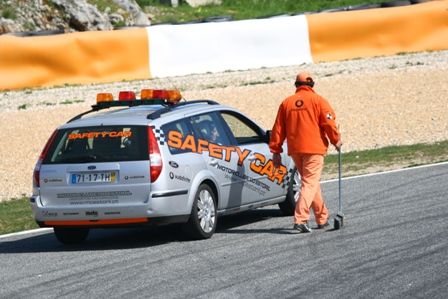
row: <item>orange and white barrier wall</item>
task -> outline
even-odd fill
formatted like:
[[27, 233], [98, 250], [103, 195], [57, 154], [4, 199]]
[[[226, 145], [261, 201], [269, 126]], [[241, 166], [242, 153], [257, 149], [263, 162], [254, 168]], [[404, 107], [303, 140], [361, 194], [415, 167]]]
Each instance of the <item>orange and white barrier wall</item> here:
[[69, 84], [82, 84], [153, 78], [211, 72], [292, 65], [328, 61], [411, 52], [448, 49], [448, 0], [398, 7], [315, 14], [240, 21], [175, 25], [161, 25], [122, 31], [82, 32], [51, 36], [19, 37], [0, 35], [0, 90]]
[[396, 54], [402, 52], [415, 52], [441, 50], [448, 49], [448, 1], [433, 1], [420, 4], [396, 7], [323, 14], [315, 14], [307, 16], [309, 28], [309, 35], [312, 53], [314, 62], [329, 61]]

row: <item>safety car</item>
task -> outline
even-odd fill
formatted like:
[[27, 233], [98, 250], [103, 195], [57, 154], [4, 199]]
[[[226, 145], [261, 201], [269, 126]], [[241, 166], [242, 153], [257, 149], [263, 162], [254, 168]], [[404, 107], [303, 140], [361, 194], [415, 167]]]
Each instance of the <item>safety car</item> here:
[[184, 100], [178, 90], [142, 89], [138, 99], [133, 91], [121, 91], [116, 101], [111, 93], [101, 93], [97, 95], [97, 103], [89, 110], [76, 116], [56, 129], [47, 142], [35, 166], [33, 177], [33, 192], [30, 200], [35, 220], [42, 227], [52, 227], [58, 241], [67, 244], [80, 243], [86, 239], [90, 229], [142, 225], [177, 223], [194, 239], [210, 238], [216, 230], [218, 217], [264, 206], [278, 204], [285, 215], [293, 215], [300, 181], [292, 160], [286, 154], [286, 144], [282, 159], [282, 166], [275, 168], [269, 148], [269, 133], [238, 110], [211, 100]]

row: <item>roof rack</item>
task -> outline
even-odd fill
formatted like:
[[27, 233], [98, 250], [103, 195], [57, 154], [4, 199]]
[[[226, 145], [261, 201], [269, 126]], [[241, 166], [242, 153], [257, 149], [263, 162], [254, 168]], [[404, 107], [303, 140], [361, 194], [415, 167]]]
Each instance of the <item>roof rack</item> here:
[[158, 118], [163, 114], [170, 112], [173, 109], [178, 107], [192, 104], [205, 103], [209, 104], [210, 105], [219, 105], [219, 103], [213, 100], [191, 100], [193, 101], [189, 101], [179, 102], [173, 105], [166, 106], [150, 114], [148, 114], [147, 119], [149, 119], [153, 120]]
[[129, 107], [145, 105], [162, 105], [168, 107], [175, 104], [164, 99], [151, 99], [149, 100], [123, 100], [119, 101], [101, 102], [91, 106], [92, 109], [77, 115], [68, 121], [67, 120], [67, 124], [80, 118], [83, 116], [92, 112], [95, 112], [113, 107]]

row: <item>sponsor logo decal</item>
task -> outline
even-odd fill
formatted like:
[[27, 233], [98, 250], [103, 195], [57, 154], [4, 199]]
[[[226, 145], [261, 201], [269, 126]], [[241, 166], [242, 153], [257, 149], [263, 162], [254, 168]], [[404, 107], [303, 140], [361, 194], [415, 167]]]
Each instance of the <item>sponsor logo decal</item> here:
[[42, 211], [42, 216], [45, 217], [57, 217], [58, 215], [58, 213], [57, 212], [47, 211], [49, 210], [46, 210]]
[[57, 194], [57, 199], [68, 199], [70, 205], [83, 205], [106, 204], [119, 204], [119, 198], [128, 196], [132, 196], [132, 192], [127, 190], [125, 191], [116, 191], [94, 192], [67, 193], [61, 193]]
[[[191, 135], [187, 135], [184, 139], [182, 133], [173, 130], [168, 133], [168, 146], [178, 149], [184, 150], [188, 150], [194, 153], [202, 154], [204, 152], [208, 152], [209, 156], [218, 159], [230, 162], [232, 154], [236, 154], [238, 158], [237, 165], [242, 166], [244, 162], [251, 152], [251, 150], [246, 149], [242, 150], [240, 147], [234, 146], [224, 146], [212, 143], [206, 140], [200, 139], [196, 139]], [[250, 170], [255, 173], [260, 175], [267, 176], [269, 180], [278, 184], [278, 185], [282, 184], [287, 172], [286, 166], [282, 165], [279, 168], [275, 169], [272, 159], [268, 159], [265, 155], [255, 152], [253, 154], [254, 158], [250, 163]]]
[[190, 183], [191, 179], [184, 176], [180, 175], [176, 175], [172, 172], [170, 172], [169, 175], [170, 179], [174, 179], [189, 183]]
[[138, 175], [134, 176], [125, 176], [124, 178], [125, 180], [140, 179], [145, 178], [145, 176], [143, 175]]
[[175, 175], [175, 178], [178, 180], [183, 181], [189, 183], [190, 183], [190, 179], [184, 176], [179, 175]]
[[103, 215], [119, 215], [122, 213], [118, 211], [108, 211], [103, 213], [105, 214]]
[[270, 186], [263, 182], [259, 180], [246, 175], [240, 172], [219, 164], [216, 165], [216, 166], [218, 170], [225, 172], [225, 177], [231, 179], [237, 177], [241, 179], [248, 188], [260, 194], [260, 195], [264, 195], [266, 191], [270, 191]]
[[58, 183], [63, 182], [63, 179], [59, 178], [46, 178], [42, 181], [44, 181], [44, 183]]
[[89, 139], [102, 137], [103, 138], [109, 137], [110, 138], [127, 137], [131, 137], [132, 135], [132, 131], [104, 131], [100, 132], [93, 132], [75, 133], [69, 134], [68, 139], [71, 140], [78, 139], [82, 139], [86, 138]]
[[169, 165], [174, 168], [178, 168], [179, 166], [176, 162], [172, 161], [169, 161]]
[[87, 216], [93, 216], [97, 217], [98, 215], [98, 211], [86, 211], [85, 214]]
[[77, 212], [63, 212], [63, 215], [66, 216], [70, 216], [79, 215], [79, 213]]

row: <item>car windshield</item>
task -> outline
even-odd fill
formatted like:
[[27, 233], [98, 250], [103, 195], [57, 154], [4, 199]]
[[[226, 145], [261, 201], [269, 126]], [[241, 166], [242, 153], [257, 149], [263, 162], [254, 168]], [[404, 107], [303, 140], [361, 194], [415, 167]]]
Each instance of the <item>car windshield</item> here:
[[148, 160], [147, 126], [102, 126], [100, 127], [89, 127], [65, 129], [58, 131], [55, 141], [50, 148], [48, 154], [43, 162], [45, 164], [76, 163], [124, 161], [129, 161]]

